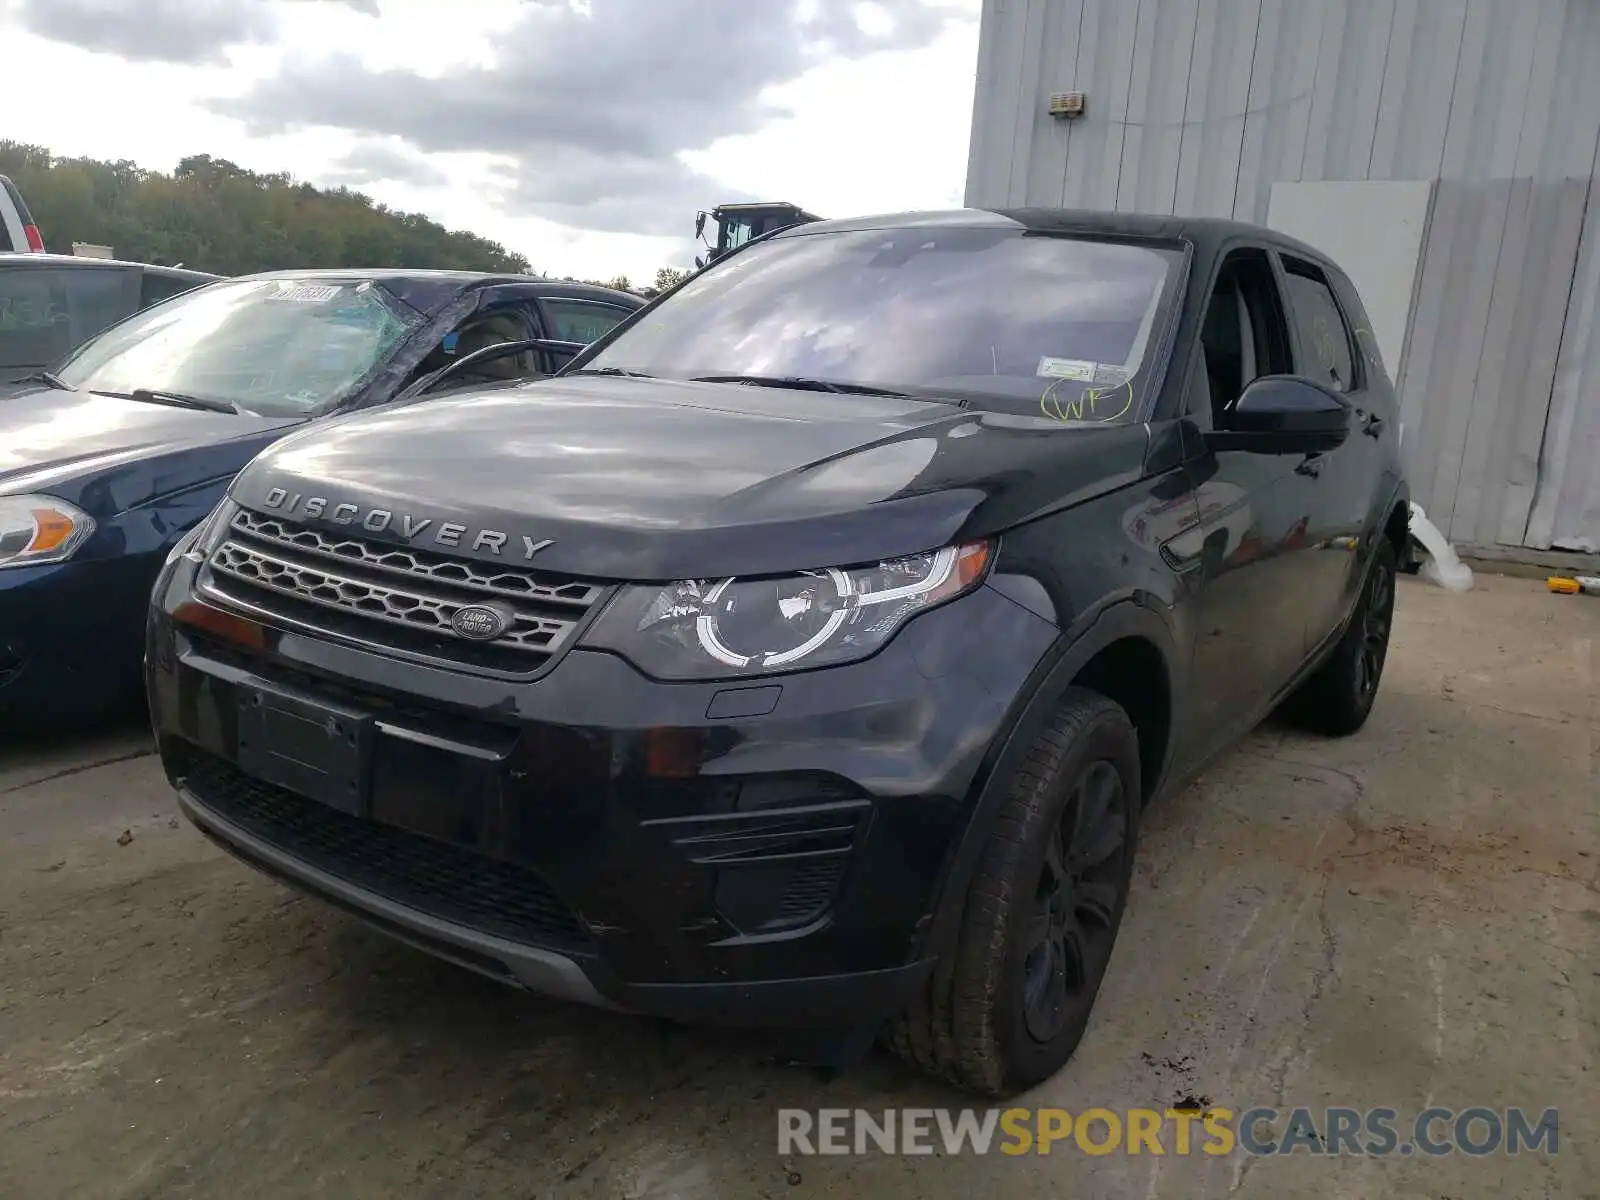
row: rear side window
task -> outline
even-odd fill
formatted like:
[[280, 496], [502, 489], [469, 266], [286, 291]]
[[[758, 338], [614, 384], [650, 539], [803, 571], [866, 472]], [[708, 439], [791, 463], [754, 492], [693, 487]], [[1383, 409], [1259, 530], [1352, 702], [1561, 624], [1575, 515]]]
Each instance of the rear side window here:
[[584, 343], [595, 341], [631, 315], [630, 311], [602, 303], [560, 298], [544, 298], [540, 302], [550, 329], [550, 336], [556, 340]]
[[1353, 336], [1325, 276], [1316, 267], [1298, 260], [1284, 259], [1288, 299], [1299, 338], [1302, 373], [1343, 392], [1350, 391], [1358, 385], [1353, 347]]

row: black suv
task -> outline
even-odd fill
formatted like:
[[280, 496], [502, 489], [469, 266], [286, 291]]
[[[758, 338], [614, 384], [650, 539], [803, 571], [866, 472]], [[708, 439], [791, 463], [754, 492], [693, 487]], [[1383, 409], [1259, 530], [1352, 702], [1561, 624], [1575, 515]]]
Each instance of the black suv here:
[[226, 501], [173, 552], [153, 595], [146, 670], [162, 760], [192, 822], [247, 863], [350, 910], [412, 945], [540, 993], [675, 1018], [877, 1033], [916, 1063], [979, 1092], [1009, 1094], [1057, 1071], [1079, 1042], [1123, 917], [1141, 811], [1279, 705], [1326, 734], [1351, 734], [1367, 719], [1383, 670], [1407, 516], [1392, 390], [1348, 278], [1313, 249], [1249, 224], [1051, 211], [965, 212], [814, 223], [752, 242], [664, 295], [543, 382], [348, 418], [284, 438], [239, 475]]

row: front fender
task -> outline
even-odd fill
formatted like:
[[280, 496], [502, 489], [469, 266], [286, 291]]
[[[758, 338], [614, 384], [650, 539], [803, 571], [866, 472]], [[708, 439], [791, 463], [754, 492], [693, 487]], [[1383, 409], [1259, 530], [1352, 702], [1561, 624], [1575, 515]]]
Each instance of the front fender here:
[[124, 514], [121, 519], [137, 531], [141, 542], [166, 551], [215, 509], [225, 496], [234, 476], [230, 474], [224, 477], [208, 480], [157, 498]]
[[98, 517], [94, 533], [67, 565], [84, 564], [153, 555], [158, 563], [179, 539], [208, 515], [224, 497], [234, 476], [230, 474], [201, 481], [144, 501], [108, 517]]
[[[1057, 639], [1023, 687], [972, 786], [976, 798], [969, 823], [950, 856], [920, 952], [939, 958], [936, 979], [951, 969], [952, 952], [968, 887], [1007, 794], [1008, 784], [1064, 695], [1094, 656], [1117, 641], [1136, 637], [1154, 645], [1166, 667], [1170, 697], [1184, 696], [1187, 683], [1187, 661], [1170, 626], [1155, 608], [1136, 596], [1087, 612]], [[1149, 791], [1153, 795], [1169, 773], [1179, 738], [1176, 723], [1167, 743], [1160, 770]]]

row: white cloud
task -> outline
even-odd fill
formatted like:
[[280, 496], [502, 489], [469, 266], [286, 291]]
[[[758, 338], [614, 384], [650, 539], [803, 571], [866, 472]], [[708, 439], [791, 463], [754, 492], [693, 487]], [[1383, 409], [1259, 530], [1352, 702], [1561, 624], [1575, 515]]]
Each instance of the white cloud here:
[[[498, 240], [552, 274], [649, 279], [660, 264], [688, 265], [694, 209], [737, 197], [788, 200], [825, 216], [959, 205], [965, 171], [977, 37], [975, 19], [945, 25], [943, 33], [910, 49], [834, 58], [760, 92], [762, 108], [788, 112], [759, 129], [675, 153], [684, 171], [657, 195], [644, 171], [637, 203], [682, 236], [643, 236], [613, 230], [627, 221], [613, 213], [612, 230], [583, 229], [582, 205], [544, 203], [537, 189], [504, 187], [509, 158], [485, 152], [421, 153], [398, 138], [380, 140], [327, 126], [253, 133], [245, 121], [216, 112], [216, 98], [245, 98], [289, 69], [314, 70], [334, 46], [370, 71], [402, 71], [435, 79], [497, 64], [505, 31], [528, 0], [456, 0], [441, 21], [441, 0], [379, 0], [381, 20], [364, 14], [365, 1], [275, 3], [271, 38], [225, 47], [225, 63], [188, 66], [162, 61], [132, 61], [46, 39], [19, 27], [22, 0], [0, 0], [0, 39], [4, 40], [8, 96], [51, 96], [51, 102], [9, 104], [4, 135], [64, 154], [127, 160], [169, 171], [183, 155], [207, 153], [258, 171], [284, 171], [319, 184], [352, 180], [381, 202]], [[857, 22], [863, 36], [884, 38], [893, 20], [884, 4], [858, 5]], [[716, 130], [717, 114], [701, 112], [693, 118], [694, 128]], [[975, 16], [978, 0], [958, 0], [942, 7]], [[692, 7], [686, 6], [683, 36], [698, 37]], [[525, 181], [531, 164], [525, 155], [518, 169]], [[685, 191], [695, 172], [707, 178]]]

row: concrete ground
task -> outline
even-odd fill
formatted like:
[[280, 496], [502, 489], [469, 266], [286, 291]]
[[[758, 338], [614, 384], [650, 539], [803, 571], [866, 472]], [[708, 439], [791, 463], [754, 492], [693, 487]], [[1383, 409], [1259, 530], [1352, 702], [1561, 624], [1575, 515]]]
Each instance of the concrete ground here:
[[1600, 599], [1549, 596], [1533, 581], [1482, 577], [1462, 597], [1406, 581], [1386, 683], [1369, 728], [1349, 742], [1318, 741], [1269, 725], [1148, 818], [1131, 907], [1094, 1022], [1076, 1060], [1023, 1104], [1122, 1109], [1197, 1101], [1239, 1111], [1256, 1105], [1394, 1107], [1405, 1121], [1427, 1106], [1560, 1109], [1559, 1152], [1476, 1158], [1247, 1157], [1086, 1155], [1066, 1143], [1047, 1157], [779, 1157], [776, 1109], [962, 1105], [881, 1053], [839, 1079], [767, 1064], [741, 1040], [534, 1000], [405, 949], [234, 864], [181, 821], [142, 736], [131, 731], [39, 750], [0, 749], [0, 1197], [604, 1197], [1084, 1197], [1600, 1197], [1598, 1024], [1600, 1009]]

